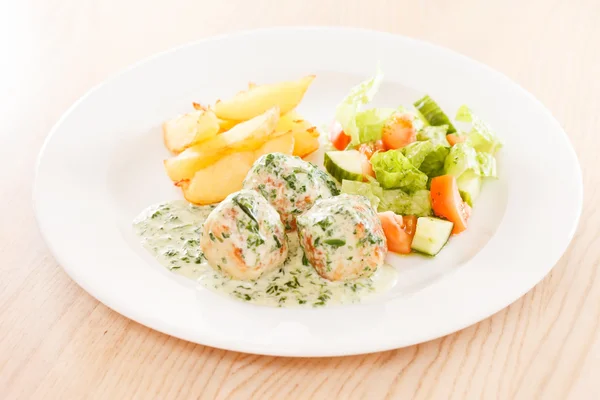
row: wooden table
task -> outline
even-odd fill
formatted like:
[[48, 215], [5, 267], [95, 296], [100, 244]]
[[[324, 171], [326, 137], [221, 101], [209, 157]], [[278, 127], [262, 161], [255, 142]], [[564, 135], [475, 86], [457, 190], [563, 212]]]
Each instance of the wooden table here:
[[[166, 1], [159, 5], [140, 0], [33, 0], [0, 3], [0, 208], [3, 215], [0, 224], [0, 398], [78, 399], [183, 398], [401, 398], [588, 399], [600, 397], [600, 243], [600, 192], [597, 188], [600, 175], [600, 6], [597, 0], [543, 1], [413, 0], [409, 1], [309, 0], [219, 0]], [[443, 45], [494, 67], [528, 89], [552, 111], [569, 135], [581, 162], [586, 189], [582, 220], [570, 249], [543, 282], [513, 305], [477, 325], [441, 339], [400, 350], [362, 356], [322, 359], [299, 359], [256, 356], [224, 351], [189, 343], [160, 334], [127, 319], [101, 305], [71, 281], [54, 260], [39, 235], [31, 209], [31, 187], [36, 156], [47, 133], [66, 108], [90, 88], [135, 61], [178, 44], [233, 30], [290, 24], [349, 25], [395, 32]]]

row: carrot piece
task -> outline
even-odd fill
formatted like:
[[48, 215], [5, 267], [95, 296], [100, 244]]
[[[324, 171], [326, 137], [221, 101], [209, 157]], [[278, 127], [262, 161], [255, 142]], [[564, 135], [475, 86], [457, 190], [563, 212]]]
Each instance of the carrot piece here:
[[471, 214], [471, 209], [462, 199], [460, 195], [455, 177], [451, 175], [443, 175], [432, 179], [430, 188], [432, 207], [434, 214], [439, 217], [442, 217], [454, 223], [453, 234], [458, 234], [464, 231], [467, 227], [468, 220]]

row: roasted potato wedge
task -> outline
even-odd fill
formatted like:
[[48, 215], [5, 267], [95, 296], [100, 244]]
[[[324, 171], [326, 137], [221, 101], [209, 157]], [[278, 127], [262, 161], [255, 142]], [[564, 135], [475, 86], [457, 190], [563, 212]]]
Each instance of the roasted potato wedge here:
[[319, 138], [319, 133], [315, 127], [311, 127], [306, 130], [294, 131], [293, 134], [295, 141], [293, 155], [301, 157], [307, 156], [312, 153], [318, 149], [320, 145]]
[[275, 138], [265, 143], [262, 147], [255, 151], [255, 160], [259, 158], [265, 154], [278, 152], [290, 155], [293, 154], [294, 146], [295, 139], [293, 133], [288, 133], [281, 136]]
[[[231, 129], [231, 128], [236, 125], [241, 121], [218, 119], [219, 127], [220, 125], [219, 133], [224, 132]], [[200, 110], [205, 111], [209, 110], [209, 107], [207, 107], [199, 103], [193, 102], [192, 104], [195, 110]], [[252, 87], [250, 83], [249, 85], [250, 89]]]
[[168, 121], [163, 124], [163, 137], [165, 145], [169, 151], [176, 154], [179, 153], [189, 146], [205, 141], [217, 135], [220, 128], [219, 121], [213, 111], [196, 110], [195, 111], [182, 115]]
[[263, 155], [268, 153], [279, 152], [291, 155], [294, 147], [294, 139], [293, 134], [289, 133], [282, 136], [274, 138], [255, 151], [238, 152], [225, 156], [215, 163], [196, 172], [191, 180], [186, 179], [176, 183], [182, 189], [184, 197], [190, 202], [201, 205], [210, 204], [222, 201], [228, 195], [242, 188], [242, 182], [251, 168], [254, 161]]
[[253, 151], [235, 153], [225, 156], [215, 163], [207, 167], [196, 172], [192, 179], [180, 181], [177, 185], [182, 189], [185, 199], [192, 203], [202, 205], [216, 203], [221, 201], [228, 195], [236, 191], [241, 190], [243, 180], [252, 166], [255, 155]]
[[304, 157], [318, 149], [320, 144], [319, 141], [319, 133], [315, 127], [307, 121], [302, 118], [295, 110], [293, 110], [281, 116], [277, 125], [276, 130], [278, 132], [292, 132], [295, 139], [295, 145], [293, 155]]
[[218, 119], [220, 128], [219, 131], [221, 133], [229, 130], [238, 124], [239, 124], [239, 121], [228, 120]]
[[269, 140], [282, 134], [274, 134], [279, 118], [279, 109], [275, 107], [250, 120], [238, 124], [231, 129], [197, 145], [188, 148], [176, 156], [163, 162], [167, 173], [174, 182], [192, 178], [196, 172], [216, 162], [224, 156], [235, 152], [252, 151], [256, 150]]
[[248, 90], [237, 94], [231, 99], [217, 102], [213, 107], [214, 112], [220, 119], [242, 121], [250, 119], [255, 117], [274, 107], [278, 106], [282, 115], [293, 109], [299, 104], [308, 88], [314, 79], [315, 75], [310, 75], [295, 81], [288, 81], [279, 83], [254, 86], [250, 86]]

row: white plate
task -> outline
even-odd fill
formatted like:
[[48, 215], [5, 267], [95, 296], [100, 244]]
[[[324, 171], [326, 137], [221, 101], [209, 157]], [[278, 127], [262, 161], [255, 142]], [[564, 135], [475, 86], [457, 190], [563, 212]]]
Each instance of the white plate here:
[[[582, 200], [582, 180], [576, 156], [562, 128], [535, 98], [500, 73], [456, 53], [405, 37], [360, 30], [320, 28], [291, 28], [238, 33], [205, 40], [161, 54], [132, 67], [90, 91], [69, 110], [54, 127], [41, 152], [34, 189], [34, 204], [41, 232], [59, 263], [79, 285], [110, 308], [153, 329], [187, 340], [219, 348], [270, 355], [303, 356], [347, 355], [397, 348], [440, 337], [484, 319], [518, 299], [546, 275], [566, 249], [577, 226]], [[180, 196], [163, 172], [162, 161], [167, 155], [162, 143], [160, 123], [176, 114], [189, 111], [192, 100], [207, 103], [236, 93], [249, 82], [272, 82], [313, 73], [318, 76], [298, 110], [316, 124], [331, 121], [337, 103], [353, 85], [373, 74], [379, 60], [386, 77], [375, 105], [409, 104], [423, 94], [428, 93], [452, 115], [463, 102], [469, 105], [497, 130], [506, 143], [499, 156], [499, 181], [486, 184], [467, 232], [453, 239], [436, 259], [390, 256], [390, 262], [399, 269], [399, 284], [387, 295], [371, 303], [321, 309], [276, 309], [245, 304], [200, 288], [164, 269], [143, 250], [132, 232], [131, 221], [147, 205]]]

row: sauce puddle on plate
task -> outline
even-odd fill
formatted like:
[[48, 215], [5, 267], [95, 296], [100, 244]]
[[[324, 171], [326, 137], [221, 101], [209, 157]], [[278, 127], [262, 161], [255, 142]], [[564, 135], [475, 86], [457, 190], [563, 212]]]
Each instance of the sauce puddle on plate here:
[[161, 203], [147, 208], [133, 222], [134, 230], [144, 247], [164, 266], [173, 272], [197, 281], [203, 286], [211, 290], [231, 296], [246, 302], [273, 307], [321, 307], [326, 305], [356, 303], [368, 297], [385, 292], [396, 283], [397, 271], [389, 265], [383, 265], [370, 277], [348, 282], [331, 282], [320, 277], [314, 269], [305, 259], [296, 233], [288, 233], [289, 248], [287, 260], [280, 268], [266, 273], [254, 281], [244, 281], [232, 279], [214, 270], [207, 262], [199, 246], [199, 241], [203, 223], [215, 206], [194, 206], [182, 200]]

